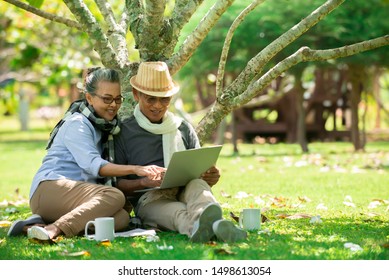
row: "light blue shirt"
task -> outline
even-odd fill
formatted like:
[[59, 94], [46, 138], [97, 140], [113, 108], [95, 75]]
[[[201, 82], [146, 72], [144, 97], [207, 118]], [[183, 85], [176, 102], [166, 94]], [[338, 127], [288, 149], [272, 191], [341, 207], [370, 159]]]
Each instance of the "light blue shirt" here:
[[101, 138], [102, 134], [100, 130], [96, 130], [90, 121], [83, 115], [79, 113], [75, 113], [67, 120], [66, 120], [60, 128], [52, 144], [42, 162], [42, 164], [33, 179], [30, 191], [30, 200], [41, 181], [50, 180], [69, 179], [77, 181], [83, 181], [95, 183], [99, 177], [99, 169], [109, 162], [101, 158], [102, 150]]

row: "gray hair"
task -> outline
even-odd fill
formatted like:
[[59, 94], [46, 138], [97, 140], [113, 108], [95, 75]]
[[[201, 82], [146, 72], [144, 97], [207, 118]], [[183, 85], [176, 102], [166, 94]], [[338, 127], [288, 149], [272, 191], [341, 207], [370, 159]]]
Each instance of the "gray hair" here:
[[114, 83], [120, 83], [120, 78], [119, 74], [116, 70], [105, 68], [96, 67], [94, 68], [90, 68], [88, 69], [85, 77], [84, 86], [84, 93], [88, 92], [92, 95], [95, 95], [97, 90], [98, 84], [99, 82], [104, 81]]

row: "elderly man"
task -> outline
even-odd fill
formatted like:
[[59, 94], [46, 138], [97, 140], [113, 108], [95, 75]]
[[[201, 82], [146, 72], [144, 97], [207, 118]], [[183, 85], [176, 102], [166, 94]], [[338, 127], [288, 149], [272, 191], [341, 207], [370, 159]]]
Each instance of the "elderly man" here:
[[[129, 80], [133, 88], [134, 99], [138, 102], [131, 117], [123, 122], [121, 126], [121, 133], [115, 137], [115, 146], [116, 162], [121, 164], [148, 165], [152, 164], [167, 167], [172, 154], [176, 151], [201, 147], [198, 138], [192, 126], [187, 122], [168, 111], [172, 98], [179, 90], [178, 84], [172, 80], [167, 65], [163, 62], [142, 62], [139, 67], [138, 74]], [[199, 178], [191, 181], [184, 187], [161, 190], [153, 190], [146, 192], [134, 192], [138, 190], [156, 187], [161, 184], [161, 177], [154, 180], [145, 177], [129, 176], [118, 178], [117, 187], [122, 190], [134, 207], [135, 214], [141, 218], [144, 224], [185, 234], [189, 237], [192, 242], [209, 242], [215, 235], [218, 240], [225, 242], [234, 242], [246, 239], [247, 233], [237, 227], [230, 221], [222, 219], [222, 210], [212, 193], [211, 187], [217, 183], [220, 176], [219, 171], [216, 167], [212, 167]]]

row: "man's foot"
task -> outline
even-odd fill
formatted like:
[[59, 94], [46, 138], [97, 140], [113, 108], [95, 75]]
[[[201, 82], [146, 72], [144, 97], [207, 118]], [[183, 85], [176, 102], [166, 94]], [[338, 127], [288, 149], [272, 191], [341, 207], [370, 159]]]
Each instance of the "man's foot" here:
[[50, 238], [49, 234], [45, 228], [37, 226], [32, 226], [34, 227], [29, 228], [27, 232], [27, 235], [29, 239], [34, 239], [43, 240], [49, 240]]
[[215, 203], [212, 203], [205, 207], [198, 220], [194, 224], [192, 232], [192, 235], [190, 239], [191, 242], [206, 242], [210, 241], [214, 234], [212, 227], [213, 223], [218, 220], [222, 218], [222, 210], [219, 204]]
[[230, 221], [221, 219], [213, 223], [213, 231], [218, 239], [222, 241], [227, 243], [240, 241], [246, 239], [247, 237], [247, 232], [241, 229], [236, 226]]
[[41, 217], [41, 216], [37, 214], [34, 214], [25, 220], [18, 220], [13, 223], [10, 228], [7, 234], [9, 236], [16, 236], [22, 234], [25, 226], [37, 224], [45, 224], [45, 223]]

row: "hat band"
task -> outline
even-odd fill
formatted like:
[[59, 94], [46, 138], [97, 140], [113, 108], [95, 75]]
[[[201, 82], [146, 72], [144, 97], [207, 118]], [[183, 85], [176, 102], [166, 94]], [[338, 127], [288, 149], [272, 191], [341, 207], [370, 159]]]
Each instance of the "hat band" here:
[[144, 90], [154, 92], [160, 92], [169, 91], [173, 89], [174, 87], [174, 85], [166, 86], [168, 87], [158, 88], [146, 87], [141, 85], [135, 81], [134, 80], [134, 85], [140, 89], [140, 90]]

